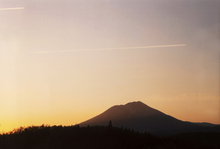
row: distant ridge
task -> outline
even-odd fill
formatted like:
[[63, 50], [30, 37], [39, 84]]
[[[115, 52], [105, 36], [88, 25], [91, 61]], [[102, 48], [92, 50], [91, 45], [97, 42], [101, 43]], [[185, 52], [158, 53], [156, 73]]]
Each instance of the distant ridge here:
[[206, 125], [201, 125], [200, 123], [196, 123], [186, 122], [179, 120], [171, 116], [167, 115], [160, 111], [150, 107], [140, 101], [135, 101], [137, 102], [130, 102], [124, 105], [116, 105], [111, 107], [99, 115], [96, 116], [84, 122], [80, 123], [80, 126], [85, 127], [89, 125], [92, 126], [99, 126], [104, 125], [104, 126], [108, 124], [111, 119], [113, 126], [122, 127], [126, 128], [133, 129], [140, 132], [149, 132], [155, 134], [164, 135], [175, 134], [185, 132], [206, 131], [219, 131], [219, 125], [216, 125], [212, 124], [213, 127], [206, 127]]

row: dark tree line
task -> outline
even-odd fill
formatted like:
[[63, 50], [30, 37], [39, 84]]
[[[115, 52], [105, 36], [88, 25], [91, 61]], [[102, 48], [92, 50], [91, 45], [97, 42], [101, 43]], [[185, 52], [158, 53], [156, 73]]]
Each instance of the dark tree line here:
[[216, 132], [208, 133], [193, 133], [183, 134], [172, 136], [166, 137], [160, 136], [156, 136], [149, 133], [140, 133], [130, 129], [113, 127], [111, 121], [108, 126], [96, 126], [80, 127], [79, 125], [69, 126], [33, 126], [25, 128], [21, 127], [20, 128], [9, 133], [0, 135], [0, 149], [52, 149], [117, 149], [142, 149], [179, 148], [205, 148], [214, 149], [220, 148], [219, 144], [220, 134]]

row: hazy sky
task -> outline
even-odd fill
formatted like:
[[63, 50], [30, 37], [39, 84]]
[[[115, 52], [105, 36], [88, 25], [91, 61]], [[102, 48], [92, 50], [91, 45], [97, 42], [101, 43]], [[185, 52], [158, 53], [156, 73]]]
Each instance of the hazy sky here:
[[[8, 131], [21, 126], [48, 124], [53, 125], [69, 125], [79, 123], [101, 113], [111, 106], [138, 100], [169, 115], [184, 121], [205, 122], [220, 124], [220, 98], [219, 94], [220, 52], [219, 40], [220, 26], [220, 0], [95, 0], [91, 1], [75, 0], [0, 0], [0, 76], [1, 80], [0, 97], [0, 131]], [[177, 45], [184, 44], [184, 46], [147, 48], [123, 48], [126, 47], [136, 47], [170, 45]], [[5, 8], [17, 8], [21, 9], [2, 9]]]

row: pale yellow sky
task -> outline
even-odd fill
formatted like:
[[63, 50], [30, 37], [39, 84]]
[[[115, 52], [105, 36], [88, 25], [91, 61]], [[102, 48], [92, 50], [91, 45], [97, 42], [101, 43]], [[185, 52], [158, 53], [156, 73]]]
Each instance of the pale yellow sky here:
[[[219, 1], [215, 0], [205, 1], [194, 0], [190, 1], [172, 0], [153, 0], [145, 1], [139, 0], [135, 1], [129, 0], [113, 0], [85, 2], [79, 0], [71, 1], [57, 1], [0, 0], [0, 66], [1, 70], [0, 121], [1, 126], [0, 131], [8, 131], [21, 126], [48, 124], [53, 125], [70, 125], [79, 123], [99, 114], [114, 105], [127, 103], [133, 101], [141, 101], [148, 105], [176, 118], [184, 121], [205, 122], [220, 124], [219, 79], [219, 12]], [[158, 47], [163, 45], [183, 45], [177, 46]], [[21, 9], [10, 9], [12, 8], [23, 8]]]

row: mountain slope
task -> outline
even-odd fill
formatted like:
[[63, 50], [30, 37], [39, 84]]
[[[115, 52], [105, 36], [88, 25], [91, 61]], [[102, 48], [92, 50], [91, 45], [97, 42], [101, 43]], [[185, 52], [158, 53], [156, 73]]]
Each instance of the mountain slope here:
[[110, 108], [101, 114], [93, 118], [81, 123], [80, 126], [84, 126], [107, 125], [111, 119], [113, 126], [128, 128], [136, 130], [142, 132], [150, 132], [156, 134], [174, 134], [183, 132], [204, 131], [208, 131], [207, 127], [200, 126], [194, 123], [186, 122], [181, 121], [171, 116], [165, 114], [155, 109], [154, 109], [139, 101], [138, 102], [134, 102], [128, 103], [125, 105], [120, 105], [114, 106]]

